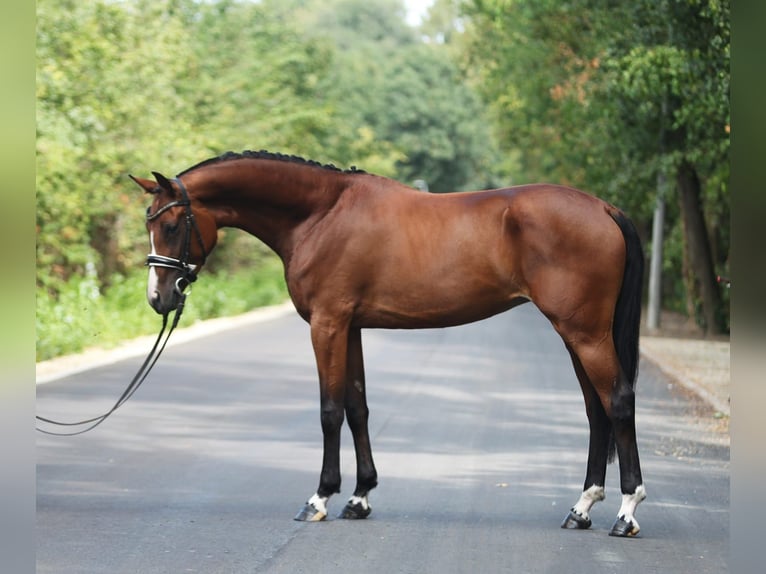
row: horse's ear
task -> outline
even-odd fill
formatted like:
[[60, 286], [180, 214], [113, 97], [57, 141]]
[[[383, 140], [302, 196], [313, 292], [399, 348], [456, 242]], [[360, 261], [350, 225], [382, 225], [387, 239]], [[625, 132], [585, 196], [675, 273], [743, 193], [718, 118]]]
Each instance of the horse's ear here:
[[158, 192], [157, 182], [148, 179], [138, 178], [133, 176], [129, 174], [129, 177], [147, 193], [154, 194]]
[[155, 178], [158, 185], [164, 190], [174, 196], [175, 192], [170, 182], [165, 176], [160, 173], [156, 172], [152, 172], [152, 174]]

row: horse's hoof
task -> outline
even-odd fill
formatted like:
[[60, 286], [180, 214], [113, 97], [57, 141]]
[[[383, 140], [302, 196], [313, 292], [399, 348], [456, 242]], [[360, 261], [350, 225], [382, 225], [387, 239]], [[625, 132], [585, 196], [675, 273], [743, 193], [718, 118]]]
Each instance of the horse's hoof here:
[[372, 509], [368, 504], [366, 507], [360, 502], [353, 503], [352, 501], [349, 501], [338, 516], [341, 519], [366, 519], [370, 514]]
[[562, 523], [560, 528], [569, 529], [587, 529], [591, 527], [592, 523], [590, 519], [581, 515], [577, 513], [570, 509], [570, 512]]
[[301, 510], [294, 518], [295, 521], [310, 522], [323, 521], [326, 517], [326, 513], [319, 510], [311, 503], [307, 502]]
[[609, 533], [610, 536], [621, 537], [632, 537], [637, 535], [640, 530], [639, 525], [632, 520], [627, 521], [622, 517], [618, 517]]

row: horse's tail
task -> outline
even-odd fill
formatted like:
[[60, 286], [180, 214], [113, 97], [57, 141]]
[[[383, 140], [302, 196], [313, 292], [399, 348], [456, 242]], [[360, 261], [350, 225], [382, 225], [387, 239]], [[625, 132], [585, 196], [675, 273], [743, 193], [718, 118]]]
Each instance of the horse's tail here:
[[622, 284], [615, 309], [613, 329], [613, 340], [621, 366], [631, 386], [635, 386], [638, 370], [639, 348], [639, 334], [642, 298], [644, 262], [644, 255], [640, 240], [633, 224], [623, 213], [616, 211], [610, 214], [621, 230], [625, 241], [626, 249], [626, 258]]
[[[643, 285], [644, 255], [640, 240], [633, 224], [623, 213], [617, 210], [610, 210], [610, 214], [622, 232], [626, 248], [626, 257], [622, 283], [615, 310], [613, 325], [613, 340], [621, 367], [631, 387], [635, 388], [638, 372], [639, 350], [639, 335]], [[608, 461], [613, 461], [616, 448], [613, 433], [610, 434]]]

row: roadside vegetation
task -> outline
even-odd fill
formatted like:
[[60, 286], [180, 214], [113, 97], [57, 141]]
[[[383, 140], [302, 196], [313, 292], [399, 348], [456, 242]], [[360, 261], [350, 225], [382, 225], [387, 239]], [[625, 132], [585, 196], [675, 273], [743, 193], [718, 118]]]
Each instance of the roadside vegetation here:
[[[94, 274], [70, 279], [57, 298], [38, 298], [37, 311], [37, 361], [44, 360], [71, 353], [79, 352], [90, 347], [111, 348], [131, 337], [158, 333], [163, 320], [149, 308], [146, 301], [146, 272], [134, 271], [127, 275], [116, 275], [108, 288], [102, 288]], [[192, 287], [179, 326], [189, 325], [199, 320], [240, 314], [258, 307], [280, 303], [288, 297], [282, 274], [281, 262], [276, 258], [270, 258], [252, 270], [243, 270], [233, 273], [222, 270], [213, 274], [207, 274]]]

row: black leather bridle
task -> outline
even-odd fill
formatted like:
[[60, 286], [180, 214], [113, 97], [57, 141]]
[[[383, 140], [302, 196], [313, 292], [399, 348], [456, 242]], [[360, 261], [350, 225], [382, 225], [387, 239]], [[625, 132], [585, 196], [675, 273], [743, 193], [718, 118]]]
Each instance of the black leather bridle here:
[[182, 272], [182, 276], [176, 280], [175, 289], [179, 296], [179, 300], [171, 326], [163, 340], [167, 326], [169, 313], [164, 314], [161, 330], [151, 350], [141, 366], [121, 396], [109, 410], [103, 414], [89, 419], [73, 422], [64, 422], [36, 415], [38, 421], [59, 427], [80, 428], [69, 432], [57, 432], [36, 427], [41, 433], [58, 436], [72, 436], [81, 434], [93, 429], [102, 423], [131, 397], [144, 381], [161, 355], [182, 314], [186, 298], [185, 287], [194, 282], [197, 277], [195, 270], [198, 266], [189, 263], [192, 228], [195, 233], [201, 249], [203, 264], [208, 254], [201, 233], [195, 219], [188, 193], [181, 180], [175, 177], [174, 181], [181, 191], [182, 199], [168, 203], [153, 213], [147, 208], [146, 221], [152, 221], [171, 208], [178, 206], [184, 206], [186, 223], [184, 249], [180, 259], [154, 254], [148, 255], [146, 265], [176, 269]]
[[151, 222], [173, 207], [180, 206], [185, 207], [185, 235], [184, 246], [181, 258], [175, 258], [152, 253], [147, 256], [145, 266], [161, 267], [179, 270], [183, 274], [176, 280], [175, 289], [179, 295], [183, 295], [183, 290], [198, 278], [195, 270], [198, 266], [190, 263], [191, 232], [194, 230], [202, 255], [203, 264], [208, 254], [199, 228], [196, 221], [186, 187], [178, 177], [171, 180], [176, 183], [181, 192], [182, 198], [168, 203], [151, 213], [151, 207], [147, 208], [146, 221]]

